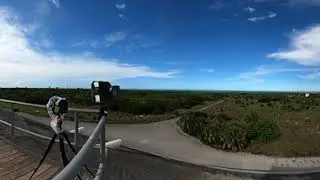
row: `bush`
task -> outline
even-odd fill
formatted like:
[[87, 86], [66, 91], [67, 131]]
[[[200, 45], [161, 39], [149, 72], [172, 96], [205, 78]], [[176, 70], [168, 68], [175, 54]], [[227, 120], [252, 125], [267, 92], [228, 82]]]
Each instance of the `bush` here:
[[222, 121], [230, 121], [232, 118], [226, 114], [224, 113], [220, 113], [216, 116], [217, 120], [224, 122]]
[[280, 135], [280, 130], [277, 124], [273, 121], [267, 120], [263, 120], [256, 111], [250, 111], [250, 113], [246, 116], [245, 120], [232, 120], [228, 115], [223, 113], [219, 113], [218, 115], [212, 114], [209, 117], [207, 114], [200, 112], [190, 112], [184, 115], [178, 122], [183, 131], [191, 135], [199, 138], [204, 143], [221, 149], [235, 151], [239, 151], [244, 149], [251, 143], [257, 142], [262, 143], [266, 143], [274, 139]]
[[249, 141], [253, 141], [261, 143], [265, 143], [275, 139], [276, 138], [280, 135], [280, 131], [279, 127], [274, 121], [268, 120], [259, 120], [255, 122], [253, 121], [251, 121], [248, 125], [247, 134], [247, 138]]
[[190, 112], [181, 117], [181, 118], [179, 122], [180, 126], [181, 126], [183, 131], [193, 136], [200, 137], [201, 137], [202, 130], [204, 129], [204, 126], [208, 124], [208, 115], [204, 113], [200, 112]]
[[222, 148], [223, 149], [227, 150], [238, 151], [243, 149], [247, 146], [248, 142], [246, 138], [246, 126], [245, 124], [240, 122], [241, 121], [231, 121], [226, 123], [225, 123], [221, 130], [220, 131], [217, 136], [218, 136], [217, 141]]

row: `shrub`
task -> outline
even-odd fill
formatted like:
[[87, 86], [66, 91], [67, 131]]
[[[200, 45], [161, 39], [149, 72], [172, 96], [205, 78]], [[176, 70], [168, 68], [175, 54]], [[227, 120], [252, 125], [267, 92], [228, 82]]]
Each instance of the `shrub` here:
[[216, 141], [222, 148], [223, 149], [227, 150], [238, 151], [243, 149], [247, 146], [248, 142], [246, 138], [246, 126], [245, 124], [240, 122], [241, 121], [231, 121], [226, 123], [225, 123], [217, 135], [217, 141]]
[[183, 116], [181, 118], [179, 123], [182, 128], [183, 131], [193, 136], [200, 137], [201, 133], [204, 128], [204, 126], [208, 124], [208, 115], [204, 113], [200, 112], [191, 112], [187, 113]]
[[268, 120], [259, 120], [255, 122], [253, 121], [252, 121], [248, 124], [247, 135], [247, 139], [250, 141], [254, 140], [253, 141], [265, 143], [275, 139], [276, 138], [280, 135], [280, 131], [279, 127], [274, 121]]
[[228, 115], [224, 113], [220, 113], [216, 116], [217, 120], [224, 122], [222, 121], [230, 121], [232, 118]]
[[273, 121], [267, 120], [263, 120], [256, 111], [251, 111], [246, 116], [245, 120], [232, 120], [228, 115], [223, 113], [219, 113], [218, 115], [212, 114], [209, 117], [207, 114], [200, 112], [190, 112], [184, 115], [178, 122], [183, 131], [191, 135], [199, 138], [204, 143], [221, 149], [235, 151], [239, 151], [245, 149], [249, 144], [254, 142], [265, 143], [274, 139], [280, 135], [280, 130], [277, 124]]

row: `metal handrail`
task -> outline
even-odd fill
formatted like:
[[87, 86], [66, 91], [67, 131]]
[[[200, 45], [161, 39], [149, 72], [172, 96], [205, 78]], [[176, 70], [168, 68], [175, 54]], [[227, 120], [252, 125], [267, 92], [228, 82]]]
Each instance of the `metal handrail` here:
[[[89, 156], [85, 156], [91, 152], [93, 148], [100, 148], [100, 162], [97, 173], [96, 172], [95, 180], [99, 180], [104, 179], [105, 160], [106, 154], [106, 148], [112, 148], [119, 147], [122, 141], [123, 140], [119, 139], [105, 143], [106, 138], [105, 137], [105, 126], [108, 119], [103, 115], [98, 124], [86, 142], [74, 158], [70, 162], [54, 179], [57, 180], [67, 180], [71, 179], [76, 176], [78, 172], [82, 166], [87, 161]], [[48, 138], [14, 126], [14, 120], [13, 116], [14, 104], [23, 105], [33, 107], [43, 108], [47, 108], [46, 105], [34, 104], [22, 102], [3, 99], [0, 99], [0, 102], [11, 103], [11, 117], [10, 115], [11, 124], [4, 122], [0, 122], [11, 126], [11, 142], [13, 141], [14, 129], [18, 129], [30, 134], [46, 139]], [[79, 133], [79, 121], [77, 118], [77, 112], [99, 112], [99, 110], [93, 109], [89, 109], [69, 108], [69, 110], [74, 112], [74, 122], [75, 127], [74, 136], [74, 144], [76, 148], [78, 144], [78, 139], [77, 137]], [[99, 134], [100, 136], [100, 144], [97, 145], [96, 142]]]
[[[99, 111], [100, 110], [92, 109], [88, 109], [72, 108], [68, 108], [69, 111], [74, 112], [74, 127], [75, 125], [74, 131], [75, 129], [74, 136], [74, 142], [76, 149], [79, 144], [78, 138], [79, 130], [79, 121], [77, 118], [77, 112], [85, 112], [98, 113]], [[46, 109], [47, 108], [46, 105], [35, 104], [23, 102], [10, 100], [4, 99], [0, 99], [0, 102], [8, 103], [11, 104], [11, 108], [13, 111], [15, 103], [16, 104], [18, 105], [22, 105], [32, 107], [42, 108]], [[14, 124], [13, 121], [12, 116], [11, 119], [11, 123]], [[13, 136], [13, 127], [11, 131], [11, 132]]]
[[[101, 159], [98, 172], [96, 175], [95, 179], [103, 179], [104, 170], [105, 164], [105, 134], [102, 132], [105, 132], [106, 117], [103, 116], [100, 120], [98, 124], [86, 142], [81, 149], [77, 154], [70, 162], [59, 174], [55, 176], [54, 180], [66, 180], [73, 179], [81, 168], [83, 164], [87, 162], [89, 156], [85, 156], [88, 154], [92, 151], [97, 141], [98, 135], [102, 135], [100, 137], [100, 146], [101, 144], [100, 151], [100, 157]], [[100, 165], [102, 169], [100, 171]]]

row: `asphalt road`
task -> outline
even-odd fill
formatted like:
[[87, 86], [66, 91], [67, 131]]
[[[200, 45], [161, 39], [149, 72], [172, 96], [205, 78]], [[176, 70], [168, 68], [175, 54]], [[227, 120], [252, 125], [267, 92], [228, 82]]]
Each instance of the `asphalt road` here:
[[[106, 175], [107, 179], [126, 180], [147, 180], [166, 179], [179, 180], [195, 180], [206, 179], [210, 180], [221, 179], [264, 179], [320, 179], [318, 174], [297, 177], [293, 176], [270, 176], [244, 177], [236, 176], [233, 174], [228, 174], [224, 172], [218, 172], [211, 169], [204, 168], [170, 160], [140, 152], [121, 147], [117, 149], [108, 151], [106, 162]], [[27, 134], [17, 130], [16, 129], [14, 139], [14, 144], [26, 153], [39, 159], [41, 158], [49, 142], [48, 140], [44, 140]], [[50, 137], [52, 137], [53, 133], [47, 126], [32, 122], [18, 115], [14, 115], [15, 125], [33, 132]], [[49, 154], [47, 160], [55, 165], [63, 167], [58, 144], [56, 143]], [[95, 171], [98, 166], [99, 154], [97, 149], [91, 155], [90, 161], [87, 164], [92, 171]], [[10, 140], [10, 127], [4, 125], [0, 123], [0, 137]], [[7, 121], [11, 115], [6, 111], [0, 110], [0, 119]], [[70, 149], [66, 144], [67, 155], [70, 160], [74, 156]], [[88, 137], [82, 136], [80, 138], [80, 144], [84, 144], [87, 138]], [[73, 141], [73, 134], [69, 134], [69, 139]]]

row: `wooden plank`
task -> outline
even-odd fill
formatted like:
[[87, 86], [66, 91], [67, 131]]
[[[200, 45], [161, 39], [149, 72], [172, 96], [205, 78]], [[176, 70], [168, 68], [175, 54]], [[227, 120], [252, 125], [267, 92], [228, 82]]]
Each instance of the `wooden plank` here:
[[35, 160], [31, 160], [29, 161], [22, 167], [13, 171], [11, 170], [3, 175], [0, 175], [1, 179], [16, 179], [14, 178], [19, 177], [30, 172], [31, 171], [37, 166], [37, 164]]
[[7, 167], [6, 170], [6, 171], [0, 173], [0, 177], [9, 173], [11, 173], [20, 169], [26, 166], [31, 164], [33, 162], [31, 158], [29, 157], [26, 159], [24, 159], [26, 160], [18, 164], [14, 164], [14, 163]]
[[54, 176], [60, 172], [61, 168], [55, 166], [51, 166], [51, 167], [35, 178], [31, 180], [45, 180], [49, 179], [48, 180], [53, 178]]
[[14, 155], [19, 152], [15, 150], [13, 151], [10, 150], [5, 152], [1, 154], [0, 155], [0, 159], [6, 158], [10, 156]]
[[2, 147], [0, 147], [0, 154], [1, 154], [7, 151], [11, 150], [11, 151], [15, 148], [11, 148], [13, 147], [9, 145], [5, 145]]
[[1, 158], [0, 161], [0, 166], [2, 167], [3, 164], [7, 164], [9, 162], [14, 160], [18, 160], [18, 159], [23, 157], [23, 154], [19, 153], [14, 153], [16, 154], [13, 154], [9, 156], [8, 156], [5, 158]]
[[[45, 163], [40, 166], [40, 167], [33, 176], [32, 179], [33, 180], [47, 170], [52, 167], [52, 165]], [[32, 171], [17, 178], [14, 180], [28, 180], [32, 174], [34, 170], [32, 170]]]
[[19, 159], [10, 161], [5, 164], [1, 165], [0, 168], [1, 166], [0, 170], [0, 174], [6, 171], [12, 166], [17, 166], [21, 163], [22, 163], [27, 160], [28, 160], [29, 157], [28, 156], [24, 156], [20, 158]]
[[1, 144], [0, 148], [0, 152], [6, 150], [4, 149], [8, 149], [11, 148], [12, 150], [12, 146], [5, 144]]

